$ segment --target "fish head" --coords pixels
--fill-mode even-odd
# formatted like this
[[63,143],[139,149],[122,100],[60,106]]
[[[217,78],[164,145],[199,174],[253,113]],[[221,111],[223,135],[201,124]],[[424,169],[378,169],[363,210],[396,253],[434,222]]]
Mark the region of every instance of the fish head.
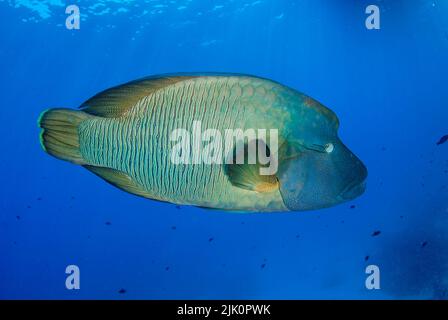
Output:
[[[360,159],[353,154],[340,140],[337,134],[339,122],[333,112],[322,106],[323,110],[318,109],[303,113],[303,119],[296,130],[296,134],[286,141],[279,149],[279,160],[278,177],[281,196],[286,207],[293,211],[318,209],[328,207],[354,199],[364,193],[366,187],[367,169]],[[314,115],[317,111],[321,112],[319,118]]]

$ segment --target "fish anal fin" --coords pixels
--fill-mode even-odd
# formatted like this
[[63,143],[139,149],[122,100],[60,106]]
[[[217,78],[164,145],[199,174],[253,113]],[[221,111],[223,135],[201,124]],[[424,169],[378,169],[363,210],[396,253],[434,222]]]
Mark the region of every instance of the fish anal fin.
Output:
[[136,182],[127,174],[121,171],[106,167],[95,166],[87,165],[82,166],[104,180],[120,189],[133,194],[141,196],[146,198],[150,198],[156,200],[160,200],[155,197],[146,191]]

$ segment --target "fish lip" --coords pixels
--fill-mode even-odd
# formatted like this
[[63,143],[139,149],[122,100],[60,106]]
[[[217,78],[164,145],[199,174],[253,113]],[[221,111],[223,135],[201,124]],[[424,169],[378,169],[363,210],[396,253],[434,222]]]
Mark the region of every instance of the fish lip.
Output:
[[366,179],[364,179],[360,181],[356,180],[348,184],[342,191],[338,196],[340,199],[345,201],[353,199],[363,194],[366,188]]

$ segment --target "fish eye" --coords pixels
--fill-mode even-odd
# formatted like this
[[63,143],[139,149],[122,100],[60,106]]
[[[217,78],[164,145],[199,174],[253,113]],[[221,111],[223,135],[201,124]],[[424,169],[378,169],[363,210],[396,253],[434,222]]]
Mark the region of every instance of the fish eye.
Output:
[[322,153],[332,153],[334,150],[334,146],[332,143],[328,143],[324,145],[316,144],[306,145],[305,148],[309,150],[311,150]]
[[327,143],[326,145],[325,143],[324,149],[325,147],[325,152],[328,153],[332,153],[334,150],[334,145],[331,143]]

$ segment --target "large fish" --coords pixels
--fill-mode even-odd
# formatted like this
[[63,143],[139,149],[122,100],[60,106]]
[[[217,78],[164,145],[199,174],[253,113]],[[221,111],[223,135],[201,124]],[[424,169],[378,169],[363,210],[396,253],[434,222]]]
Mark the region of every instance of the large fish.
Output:
[[[127,83],[101,92],[81,105],[80,110],[52,109],[43,112],[38,120],[41,131],[41,144],[45,151],[58,158],[81,165],[115,186],[130,193],[156,200],[226,210],[263,212],[308,210],[329,207],[355,198],[364,192],[367,173],[366,167],[340,140],[337,134],[339,122],[335,114],[315,100],[305,95],[271,80],[251,76],[227,74],[180,74],[151,77]],[[236,161],[239,149],[219,149],[216,153],[223,152],[223,163],[207,163],[203,162],[187,163],[173,161],[173,150],[178,144],[172,137],[177,128],[190,133],[197,129],[199,122],[202,131],[213,129],[223,133],[226,129],[256,130],[268,132],[263,139],[257,136],[256,150],[265,152],[272,162],[277,161],[274,172],[261,174],[261,169],[269,166],[256,153],[255,162],[250,163],[243,153],[243,163]],[[189,156],[204,145],[185,140],[184,156]],[[250,137],[244,136],[243,152],[249,151]],[[277,143],[270,142],[276,131]]]

